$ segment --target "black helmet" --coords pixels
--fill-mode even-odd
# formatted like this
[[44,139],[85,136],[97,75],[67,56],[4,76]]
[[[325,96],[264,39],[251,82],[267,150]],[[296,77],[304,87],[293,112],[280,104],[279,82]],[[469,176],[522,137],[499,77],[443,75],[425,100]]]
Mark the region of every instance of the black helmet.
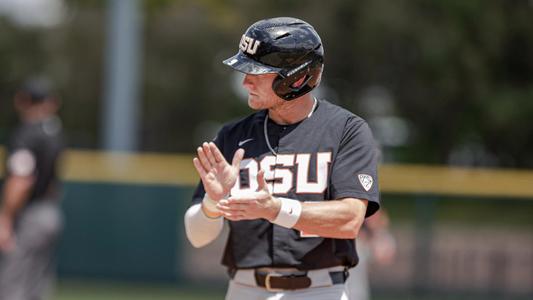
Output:
[[[248,74],[278,73],[278,77],[274,80],[272,88],[277,95],[286,100],[291,100],[299,97],[309,92],[316,87],[319,83],[323,67],[323,49],[320,37],[311,25],[299,19],[287,17],[278,17],[259,21],[250,26],[243,35],[239,44],[239,52],[235,55],[222,62],[238,71]],[[294,83],[305,76],[303,83],[296,87]]]

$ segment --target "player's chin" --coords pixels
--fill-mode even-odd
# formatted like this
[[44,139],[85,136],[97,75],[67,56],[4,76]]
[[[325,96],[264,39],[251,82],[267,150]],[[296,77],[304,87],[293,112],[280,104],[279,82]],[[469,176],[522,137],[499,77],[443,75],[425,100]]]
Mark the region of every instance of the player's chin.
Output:
[[254,95],[250,94],[248,98],[248,103],[249,107],[255,110],[259,110],[264,109],[264,104],[262,100],[261,102],[257,95]]

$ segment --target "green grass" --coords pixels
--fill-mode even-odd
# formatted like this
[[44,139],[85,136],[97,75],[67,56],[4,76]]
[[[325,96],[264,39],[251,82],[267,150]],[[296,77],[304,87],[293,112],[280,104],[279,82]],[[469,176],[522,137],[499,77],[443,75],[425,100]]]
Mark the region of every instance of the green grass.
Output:
[[159,284],[131,283],[110,282],[62,281],[57,284],[54,300],[144,300],[148,299],[153,300],[195,300],[224,299],[225,290],[219,286],[207,289],[203,288],[183,286]]
[[[208,300],[224,299],[225,289],[224,285],[204,283],[200,286],[196,285],[179,285],[146,283],[82,281],[63,280],[59,282],[55,295],[51,300],[167,300]],[[447,292],[434,291],[430,294],[420,295],[413,295],[407,290],[402,292],[384,291],[374,291],[372,300],[504,300],[522,300],[531,299],[531,297],[523,296],[498,295],[490,293],[478,294],[451,294]]]

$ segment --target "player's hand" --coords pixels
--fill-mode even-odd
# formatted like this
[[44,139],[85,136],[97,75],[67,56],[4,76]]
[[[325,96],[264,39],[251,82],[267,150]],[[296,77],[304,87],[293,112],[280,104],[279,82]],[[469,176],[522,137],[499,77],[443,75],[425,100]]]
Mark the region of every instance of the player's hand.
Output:
[[8,252],[14,249],[15,245],[13,234],[12,221],[2,216],[0,216],[0,252]]
[[259,186],[257,191],[245,195],[233,196],[227,199],[220,200],[217,207],[222,213],[225,218],[233,221],[258,219],[262,218],[271,221],[275,219],[281,207],[281,203],[280,200],[272,196],[269,190],[266,182],[264,178],[264,170],[259,170],[257,177]]
[[239,149],[235,152],[231,165],[227,162],[220,151],[214,143],[210,142],[211,143],[204,142],[201,147],[197,147],[197,156],[193,160],[194,165],[201,178],[204,188],[209,197],[214,200],[217,201],[228,195],[232,187],[234,186],[239,175],[240,165],[244,155],[244,149]]

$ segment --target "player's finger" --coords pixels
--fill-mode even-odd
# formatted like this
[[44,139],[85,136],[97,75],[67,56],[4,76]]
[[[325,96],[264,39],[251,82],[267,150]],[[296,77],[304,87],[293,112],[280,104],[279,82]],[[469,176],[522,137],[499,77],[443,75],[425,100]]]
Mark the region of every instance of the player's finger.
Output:
[[202,147],[198,147],[197,149],[198,157],[202,165],[206,171],[210,170],[213,168],[211,164],[208,160]]
[[237,218],[245,218],[246,216],[245,212],[241,211],[230,211],[220,210],[220,211],[224,217]]
[[226,211],[230,212],[235,211],[240,211],[240,212],[245,211],[249,208],[250,204],[248,201],[248,203],[244,202],[236,202],[226,201],[228,202],[218,203],[217,204],[217,208],[220,208],[218,209]]
[[203,149],[205,154],[206,154],[206,157],[211,164],[212,166],[216,165],[216,161],[210,148],[210,145],[206,142],[204,142],[202,146]]
[[261,190],[269,192],[268,191],[268,186],[264,177],[264,171],[262,168],[257,174],[258,187],[258,191],[262,191]]
[[231,209],[232,205],[231,207],[229,199],[222,199],[217,203],[217,207],[221,207],[219,208],[227,210]]
[[232,221],[240,221],[245,219],[246,218],[242,215],[235,215],[231,214],[227,213],[229,214],[223,214],[224,218],[225,218]]
[[257,192],[253,192],[251,193],[247,193],[243,195],[237,196],[231,196],[227,199],[224,200],[227,201],[230,203],[244,203],[256,200],[258,194]]
[[224,214],[236,216],[239,215],[239,216],[243,216],[245,215],[245,211],[240,210],[230,209],[218,208],[219,211]]
[[218,148],[215,143],[211,142],[210,141],[209,146],[211,151],[217,163],[222,162],[226,162],[225,158],[224,157]]
[[240,164],[244,156],[245,150],[241,148],[239,148],[235,153],[232,162],[232,166],[236,168],[240,168]]
[[207,174],[207,173],[203,166],[199,160],[199,159],[195,157],[193,160],[193,164],[194,166],[201,178],[204,178]]
[[227,206],[228,205],[251,205],[254,201],[258,200],[256,198],[252,198],[248,197],[249,198],[230,198],[227,200],[228,202]]

